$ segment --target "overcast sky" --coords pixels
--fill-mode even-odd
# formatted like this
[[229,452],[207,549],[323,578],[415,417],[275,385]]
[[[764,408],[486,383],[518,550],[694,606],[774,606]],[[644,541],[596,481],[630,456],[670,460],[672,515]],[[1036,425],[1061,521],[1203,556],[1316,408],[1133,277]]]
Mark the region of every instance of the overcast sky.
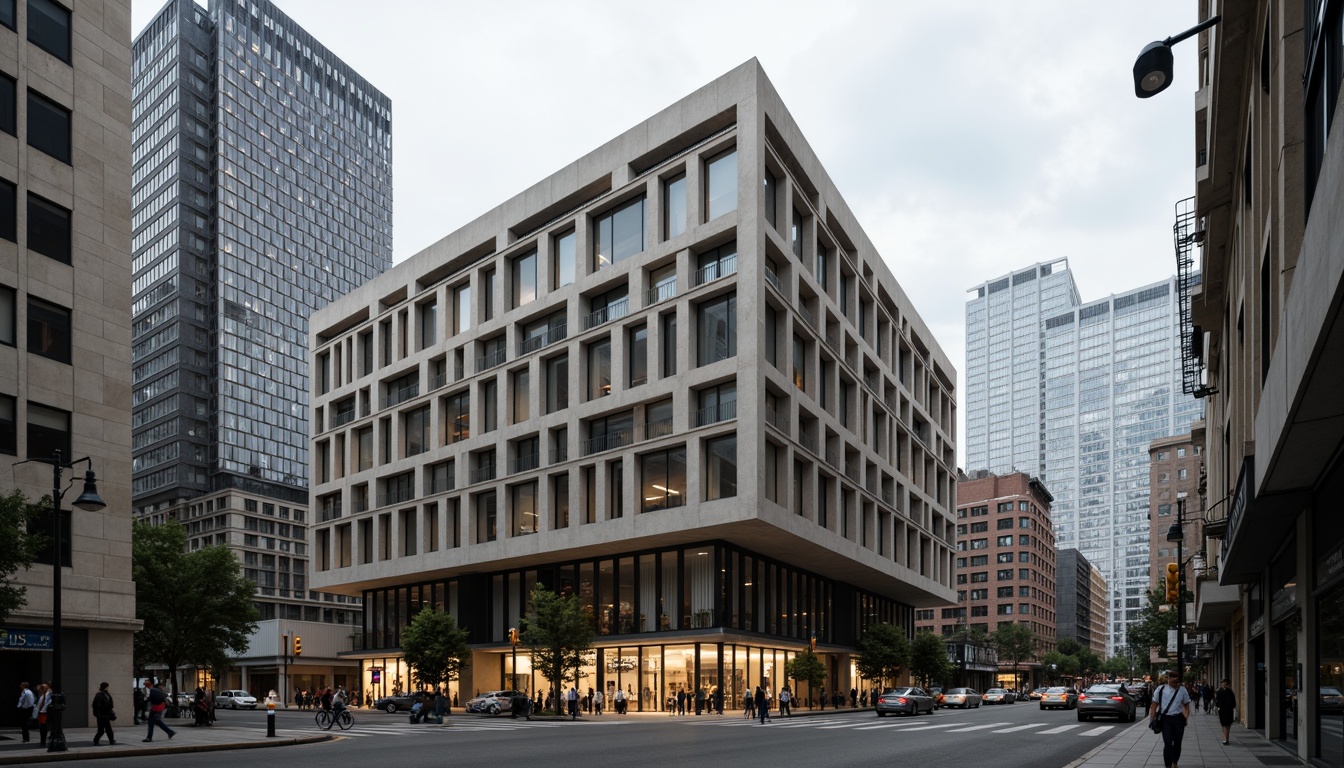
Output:
[[[1131,69],[1140,49],[1197,23],[1195,0],[949,0],[644,2],[393,0],[275,0],[275,4],[393,100],[394,259],[403,260],[744,61],[756,56],[868,235],[963,378],[965,289],[1025,265],[1068,256],[1085,301],[1168,277],[1176,272],[1171,232],[1174,202],[1194,193],[1193,99],[1197,40],[1177,45],[1175,85],[1151,100],[1134,98]],[[133,0],[135,34],[162,6],[161,0]]]

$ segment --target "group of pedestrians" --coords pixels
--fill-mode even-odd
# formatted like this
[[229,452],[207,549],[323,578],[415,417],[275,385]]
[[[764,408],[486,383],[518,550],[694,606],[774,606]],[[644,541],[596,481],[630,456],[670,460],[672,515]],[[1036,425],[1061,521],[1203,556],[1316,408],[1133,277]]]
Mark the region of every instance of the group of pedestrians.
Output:
[[1179,768],[1184,731],[1193,711],[1197,712],[1202,699],[1206,715],[1213,707],[1217,711],[1222,731],[1224,746],[1230,743],[1230,727],[1235,718],[1236,698],[1229,679],[1223,679],[1220,688],[1215,692],[1206,684],[1198,684],[1187,687],[1182,685],[1178,671],[1170,670],[1167,675],[1167,682],[1154,692],[1148,714],[1150,725],[1153,731],[1160,734],[1163,741],[1163,757],[1166,768]]

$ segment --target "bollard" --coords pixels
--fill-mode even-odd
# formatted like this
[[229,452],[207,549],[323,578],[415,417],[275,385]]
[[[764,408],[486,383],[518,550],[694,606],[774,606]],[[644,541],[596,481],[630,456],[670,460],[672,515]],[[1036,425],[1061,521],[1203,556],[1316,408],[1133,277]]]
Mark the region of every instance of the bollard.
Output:
[[276,737],[275,726],[275,701],[271,699],[267,701],[267,737]]

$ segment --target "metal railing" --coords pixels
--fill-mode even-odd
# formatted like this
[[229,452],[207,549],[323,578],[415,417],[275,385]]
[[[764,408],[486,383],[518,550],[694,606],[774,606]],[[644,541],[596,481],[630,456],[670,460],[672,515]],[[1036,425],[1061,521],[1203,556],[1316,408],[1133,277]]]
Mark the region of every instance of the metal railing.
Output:
[[645,306],[650,306],[677,296],[677,287],[675,281],[663,284],[654,286],[645,292]]
[[798,440],[801,445],[811,453],[816,454],[817,452],[816,436],[814,432],[805,428],[800,428],[799,433]]
[[859,483],[860,479],[860,475],[858,463],[855,461],[847,461],[844,471],[845,476],[855,483]]
[[426,480],[426,495],[431,495],[451,491],[455,489],[455,480],[454,473],[448,473],[446,477],[440,478],[431,477]]
[[769,268],[765,268],[764,273],[766,282],[782,295],[786,294],[782,281],[775,271]]
[[352,422],[356,417],[354,407],[347,410],[338,411],[332,415],[330,423],[330,428],[336,428]]
[[699,409],[695,415],[695,426],[698,427],[735,418],[737,414],[737,401],[733,400]]
[[786,435],[790,434],[788,419],[786,413],[778,411],[772,407],[767,407],[765,416],[767,424],[772,426]]
[[472,484],[493,480],[496,478],[496,465],[492,463],[471,470],[469,479]]
[[428,391],[434,391],[443,387],[449,383],[448,374],[446,370],[440,373],[434,374],[429,381]]
[[737,270],[737,256],[733,255],[709,263],[694,272],[692,276],[692,286],[699,286],[715,280],[735,274]]
[[381,408],[385,409],[394,406],[411,399],[419,395],[419,384],[417,383],[394,390],[389,390],[387,394],[383,399],[381,403]]
[[804,320],[805,324],[815,331],[817,327],[815,318],[809,310],[802,304],[800,303],[796,305],[796,309],[800,317]]
[[532,470],[540,467],[540,452],[515,457],[510,460],[510,474]]
[[507,361],[507,352],[505,348],[501,347],[482,356],[477,358],[476,372],[479,373],[502,364]]
[[353,515],[368,511],[369,507],[367,498],[357,498],[352,500],[351,509],[351,514]]
[[581,446],[582,455],[587,456],[596,453],[623,447],[630,445],[634,442],[634,428],[627,428],[603,436],[592,438],[582,441]]
[[671,418],[666,418],[653,421],[645,422],[643,426],[643,440],[649,440],[664,437],[672,434],[673,430],[673,422]]
[[840,469],[838,457],[834,451],[829,448],[824,448],[824,462],[836,470]]
[[629,310],[629,299],[626,297],[592,312],[583,318],[581,329],[585,331],[606,323],[626,316]]
[[340,517],[342,513],[342,505],[340,500],[329,500],[321,507],[320,521],[326,521]]
[[379,506],[387,506],[402,503],[413,499],[415,495],[412,488],[400,488],[388,491],[379,496]]
[[518,356],[523,355],[550,345],[566,338],[567,334],[567,323],[562,321],[546,327],[540,334],[523,339],[518,346]]

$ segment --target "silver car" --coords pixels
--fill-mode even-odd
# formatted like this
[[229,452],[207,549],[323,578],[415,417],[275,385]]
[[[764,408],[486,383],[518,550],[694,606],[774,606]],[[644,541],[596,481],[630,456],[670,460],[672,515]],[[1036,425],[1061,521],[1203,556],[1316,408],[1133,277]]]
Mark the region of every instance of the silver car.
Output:
[[1136,718],[1137,702],[1124,685],[1119,683],[1099,683],[1090,687],[1077,697],[1077,716],[1079,721],[1089,721],[1098,716],[1117,718],[1120,722],[1134,722]]
[[876,714],[881,718],[889,713],[917,715],[921,712],[934,713],[935,703],[934,698],[921,689],[916,687],[887,688],[879,697],[875,705]]
[[986,691],[983,697],[984,704],[1012,704],[1016,702],[1016,695],[1006,689],[998,688],[993,688]]
[[955,688],[945,692],[944,707],[964,709],[980,707],[984,696],[972,688]]

